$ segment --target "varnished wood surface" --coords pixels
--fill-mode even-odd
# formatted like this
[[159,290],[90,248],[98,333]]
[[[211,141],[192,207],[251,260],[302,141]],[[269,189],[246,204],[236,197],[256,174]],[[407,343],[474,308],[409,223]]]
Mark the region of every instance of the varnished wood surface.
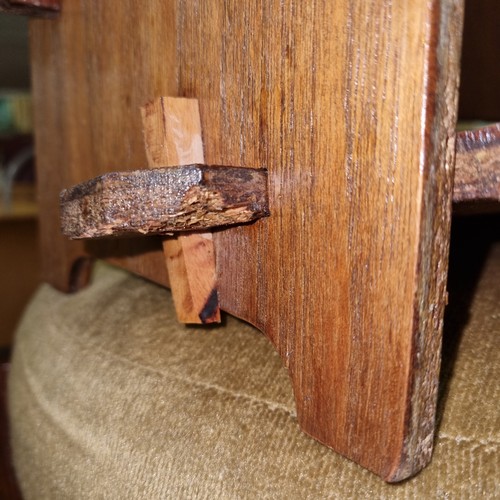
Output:
[[[162,244],[178,321],[185,323],[220,323],[220,306],[217,287],[217,277],[214,242],[210,232],[180,235],[175,238],[163,238]],[[155,168],[165,164],[170,165],[193,162],[204,163],[203,141],[198,99],[166,96],[161,96],[141,106],[141,113],[146,152],[150,168]]]
[[[60,20],[55,24],[50,20],[32,20],[31,25],[31,42],[37,161],[39,169],[40,232],[44,278],[59,289],[68,291],[74,288],[80,257],[90,254],[108,260],[165,285],[169,284],[160,240],[120,240],[98,242],[68,241],[58,228],[59,204],[55,197],[62,189],[118,168],[139,169],[147,165],[139,110],[144,103],[159,95],[173,95],[177,93],[175,66],[175,36],[164,36],[175,31],[175,8],[171,2],[153,2],[150,9],[144,9],[140,3],[129,1],[103,4],[93,1],[84,4],[73,0],[65,0]],[[148,47],[152,40],[162,41],[156,46]],[[105,33],[116,34],[106,38]],[[113,75],[123,75],[117,80]]]
[[457,133],[457,148],[453,200],[455,205],[454,210],[458,212],[491,211],[500,211],[500,123],[474,130]]
[[60,196],[61,204],[61,222],[63,234],[74,239],[129,235],[162,235],[246,223],[269,215],[267,195],[267,173],[263,170],[243,168],[196,165],[187,165],[178,167],[167,167],[129,172],[108,173],[63,191]]
[[[32,22],[33,72],[41,181],[45,278],[65,289],[69,268],[85,248],[58,235],[57,194],[61,188],[123,166],[133,170],[145,164],[138,107],[159,95],[175,95],[198,98],[205,139],[205,163],[269,168],[271,218],[214,234],[221,308],[258,326],[272,341],[290,372],[296,398],[299,423],[307,433],[392,482],[413,475],[429,461],[432,448],[446,278],[454,157],[454,135],[462,10],[461,0],[392,2],[388,0],[294,1],[148,2],[148,9],[126,0],[104,2],[67,0],[59,23]],[[166,285],[161,246],[142,248],[129,241],[111,249],[108,242],[86,248]]]

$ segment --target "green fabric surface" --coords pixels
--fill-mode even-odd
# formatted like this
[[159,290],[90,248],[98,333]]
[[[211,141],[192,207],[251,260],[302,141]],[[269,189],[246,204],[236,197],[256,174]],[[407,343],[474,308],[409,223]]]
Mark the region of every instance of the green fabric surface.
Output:
[[44,284],[33,299],[18,330],[9,384],[9,396],[13,453],[18,477],[26,499],[60,499],[267,498],[274,499],[369,498],[412,499],[433,498],[500,498],[500,413],[500,244],[494,247],[485,265],[470,308],[470,315],[452,365],[446,365],[440,421],[433,460],[418,476],[393,486],[314,441],[298,429],[291,387],[286,370],[267,339],[254,328],[229,316],[224,326],[206,329],[185,327],[176,323],[170,292],[141,279],[102,264],[96,268],[92,285],[75,295],[63,295]]

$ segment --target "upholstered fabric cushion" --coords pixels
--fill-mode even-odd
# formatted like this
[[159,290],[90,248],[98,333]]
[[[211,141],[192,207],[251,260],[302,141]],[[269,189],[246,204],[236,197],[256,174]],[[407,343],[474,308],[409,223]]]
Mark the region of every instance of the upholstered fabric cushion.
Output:
[[392,486],[304,435],[297,426],[291,388],[286,371],[267,339],[250,326],[229,316],[224,326],[213,328],[187,328],[176,323],[169,291],[103,264],[97,266],[92,285],[75,295],[64,295],[45,285],[40,288],[18,329],[9,385],[12,442],[15,465],[25,499],[283,498],[500,498],[499,420],[500,382],[500,246],[496,247],[484,270],[470,310],[470,317],[456,352],[454,364],[447,364],[438,434],[432,463],[415,478]]

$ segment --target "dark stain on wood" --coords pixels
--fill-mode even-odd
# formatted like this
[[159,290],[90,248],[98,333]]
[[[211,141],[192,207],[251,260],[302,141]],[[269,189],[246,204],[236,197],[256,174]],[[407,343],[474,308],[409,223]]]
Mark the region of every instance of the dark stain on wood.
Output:
[[218,294],[217,289],[213,289],[204,307],[199,316],[202,323],[204,324],[213,323],[214,316],[218,313],[219,309],[219,305]]

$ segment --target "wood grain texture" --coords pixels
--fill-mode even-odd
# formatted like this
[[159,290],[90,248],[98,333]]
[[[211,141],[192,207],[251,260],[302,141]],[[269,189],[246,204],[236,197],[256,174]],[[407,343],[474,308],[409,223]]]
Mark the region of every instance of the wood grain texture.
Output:
[[[41,169],[48,169],[41,186],[46,213],[41,235],[53,254],[45,264],[46,274],[55,283],[65,282],[63,262],[71,262],[81,249],[57,240],[53,205],[59,189],[117,167],[138,168],[145,160],[137,142],[141,124],[134,113],[140,104],[158,95],[197,97],[205,136],[205,162],[269,168],[271,217],[248,226],[215,233],[220,307],[256,325],[268,336],[288,367],[295,393],[299,423],[308,434],[392,482],[418,472],[430,459],[434,427],[451,210],[458,69],[463,6],[461,0],[404,1],[396,3],[389,0],[290,1],[150,2],[150,9],[140,9],[131,1],[68,1],[59,25],[33,24],[32,36],[35,95],[42,138],[38,142]],[[121,263],[165,285],[160,249],[142,252],[132,245],[117,252],[132,260]]]
[[453,200],[455,204],[454,210],[459,212],[490,211],[500,211],[500,123],[474,130],[457,133],[457,145]]
[[[175,64],[176,56],[176,36],[164,36],[175,33],[176,13],[173,2],[154,1],[148,10],[137,2],[129,1],[103,4],[65,0],[64,8],[56,27],[51,20],[31,20],[30,38],[36,137],[36,154],[39,167],[40,241],[43,278],[60,290],[69,291],[84,283],[79,276],[82,259],[92,255],[109,261],[167,286],[169,282],[160,239],[126,239],[95,242],[71,241],[62,235],[59,226],[59,205],[56,195],[64,188],[118,168],[139,169],[147,165],[139,110],[144,103],[158,95],[171,95],[177,92]],[[136,75],[148,76],[144,80]]]
[[413,320],[409,361],[407,404],[403,430],[403,444],[400,460],[389,474],[393,481],[404,479],[423,467],[431,458],[434,436],[438,383],[441,360],[441,347],[444,311],[447,299],[446,291],[455,153],[455,130],[457,121],[459,68],[463,14],[463,2],[459,1],[434,1],[427,4],[429,19],[425,32],[425,43],[423,75],[420,158],[416,202],[417,243],[414,282]]
[[147,170],[108,173],[63,191],[60,196],[61,204],[61,224],[63,234],[73,239],[131,235],[171,235],[176,232],[184,232],[250,222],[269,215],[267,193],[267,175],[266,171],[244,168],[197,165],[186,165],[177,167],[166,167]]
[[[163,248],[178,321],[185,323],[209,323],[220,322],[220,308],[217,287],[217,277],[214,242],[211,233],[193,233],[163,240]],[[141,108],[145,145],[149,166],[155,168],[164,164],[171,165],[195,162],[204,163],[202,132],[198,102],[196,99],[168,97],[163,96],[151,101]]]
[[13,14],[27,15],[34,17],[39,17],[52,18],[58,16],[61,9],[61,0],[0,0],[0,12],[5,12]]

